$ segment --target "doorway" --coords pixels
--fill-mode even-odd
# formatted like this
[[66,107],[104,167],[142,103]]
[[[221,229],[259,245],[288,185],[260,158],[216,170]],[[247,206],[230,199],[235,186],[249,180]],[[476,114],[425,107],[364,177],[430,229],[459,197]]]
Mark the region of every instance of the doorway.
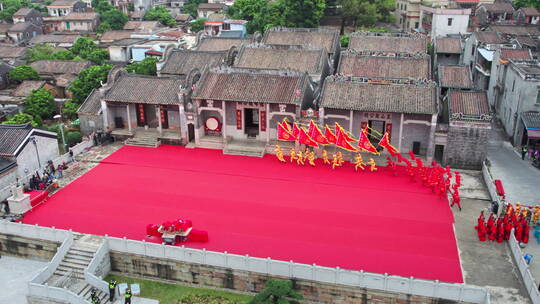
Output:
[[420,155],[421,143],[422,142],[415,141],[413,142],[413,146],[412,150],[415,155]]
[[162,129],[168,129],[169,127],[168,115],[167,106],[160,106],[160,117],[161,121]]
[[437,162],[442,163],[443,159],[444,151],[444,145],[435,145],[434,158]]
[[385,121],[377,120],[369,120],[368,124],[369,126],[368,134],[369,138],[372,143],[377,143],[385,132]]
[[146,123],[147,124],[149,128],[157,128],[159,124],[157,115],[156,110],[156,106],[158,105],[147,104],[143,106],[145,106],[146,120],[147,120]]
[[259,110],[257,109],[246,108],[244,111],[245,115],[244,119],[245,123],[245,133],[247,134],[248,138],[250,137],[255,138],[259,133]]
[[194,125],[195,124],[192,123],[188,124],[188,142],[193,142],[195,138],[195,130]]

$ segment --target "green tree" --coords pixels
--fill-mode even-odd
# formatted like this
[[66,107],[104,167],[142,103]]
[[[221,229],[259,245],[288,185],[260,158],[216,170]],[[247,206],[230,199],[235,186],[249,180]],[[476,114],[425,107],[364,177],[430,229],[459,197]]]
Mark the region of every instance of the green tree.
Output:
[[35,69],[28,65],[22,65],[16,67],[9,71],[8,76],[9,79],[13,81],[20,82],[24,81],[25,80],[39,80],[40,78],[38,73]]
[[[341,5],[341,10],[343,18],[352,19],[355,27],[358,25],[370,27],[374,25],[378,22],[393,22],[393,16],[392,12],[395,8],[395,0],[339,0],[339,4]],[[343,19],[341,31],[343,33],[345,22]]]
[[82,141],[82,136],[80,132],[76,131],[68,131],[66,135],[65,133],[66,144],[71,147],[78,143]]
[[341,35],[340,38],[340,43],[341,47],[346,48],[348,47],[350,40],[350,36],[346,35]]
[[540,10],[540,1],[536,0],[515,0],[513,4],[517,7],[515,8],[528,7],[534,7],[538,10]]
[[160,22],[162,24],[166,26],[172,26],[176,25],[176,21],[171,15],[169,11],[163,6],[155,6],[147,11],[144,17],[145,20],[156,20]]
[[105,63],[105,61],[109,59],[109,53],[107,50],[97,49],[93,51],[85,56],[85,60],[86,59],[92,62],[97,65],[101,65]]
[[100,17],[103,23],[104,23],[109,26],[110,26],[110,30],[122,30],[124,26],[128,21],[128,19],[129,19],[127,15],[121,11],[117,9],[113,9],[102,13]]
[[68,89],[73,95],[73,100],[78,103],[82,103],[87,97],[93,89],[101,87],[101,82],[106,82],[108,74],[112,67],[111,65],[106,64],[99,66],[92,66],[80,72],[78,76],[72,83]]
[[66,116],[70,119],[75,119],[77,116],[77,111],[80,106],[80,105],[71,101],[66,101],[62,106],[61,113]]
[[29,7],[30,5],[30,1],[24,0],[2,0],[3,9],[0,13],[0,19],[8,22],[12,22],[13,20],[12,18],[14,13],[18,11],[20,8],[25,7]]
[[39,123],[35,121],[32,115],[25,113],[20,113],[13,116],[8,117],[8,119],[1,123],[4,124],[24,124],[29,123],[33,126],[35,127],[40,126],[41,122]]
[[278,2],[283,12],[281,16],[282,17],[282,21],[280,25],[291,27],[318,27],[320,19],[324,16],[324,12],[326,5],[325,0],[279,0]]
[[276,280],[272,279],[267,281],[265,289],[255,296],[248,304],[261,304],[265,303],[280,304],[286,304],[299,303],[299,302],[291,299],[302,299],[302,295],[297,292],[293,290],[293,282],[289,280]]
[[50,118],[55,111],[56,107],[54,100],[50,92],[45,89],[41,88],[30,93],[24,100],[24,112],[31,115],[35,118],[40,117],[38,118],[45,119]]
[[40,60],[49,60],[54,59],[55,54],[55,50],[52,46],[44,44],[40,44],[28,49],[26,55],[26,59],[29,63]]
[[203,30],[204,28],[204,24],[206,20],[205,18],[197,18],[196,20],[190,23],[190,29],[192,33],[197,33]]
[[200,3],[208,3],[208,0],[189,0],[183,5],[182,10],[182,12],[186,14],[190,14],[193,18],[197,18],[197,10]]
[[146,57],[145,59],[140,62],[135,62],[127,66],[126,65],[126,70],[130,73],[144,75],[150,75],[155,76],[157,75],[157,71],[156,64],[159,60],[155,57]]
[[57,60],[73,60],[75,56],[71,51],[67,50],[60,50],[53,54],[53,58]]
[[84,37],[79,37],[81,38],[78,38],[70,49],[73,54],[80,56],[84,58],[89,54],[98,49],[97,45],[96,45],[92,39]]

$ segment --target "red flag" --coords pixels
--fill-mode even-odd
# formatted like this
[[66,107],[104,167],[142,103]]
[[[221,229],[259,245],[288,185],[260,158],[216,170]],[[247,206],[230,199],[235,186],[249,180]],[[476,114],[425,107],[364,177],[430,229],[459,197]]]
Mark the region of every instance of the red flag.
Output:
[[285,121],[282,125],[282,123],[278,123],[278,127],[277,131],[278,135],[278,140],[287,141],[295,141],[295,137],[291,134],[283,124],[286,124]]
[[388,133],[385,133],[381,139],[378,145],[383,147],[386,148],[391,155],[394,156],[399,152],[396,148],[391,145],[388,139]]
[[328,126],[325,126],[325,131],[324,135],[326,139],[327,139],[329,143],[335,144],[337,139],[335,135],[332,132]]
[[299,139],[298,138],[300,131],[300,130],[296,123],[295,124],[294,122],[293,127],[292,133],[295,139]]
[[344,132],[340,131],[335,144],[339,147],[346,150],[355,152],[356,151],[357,151],[347,140],[345,136]]
[[409,151],[409,155],[411,159],[411,160],[415,160],[415,155],[413,151]]
[[345,130],[336,122],[335,125],[335,131],[336,137],[339,137],[339,133],[343,133],[344,138],[349,142],[354,141],[352,142],[356,142],[357,140],[349,136]]
[[298,139],[301,144],[305,144],[305,145],[314,147],[318,147],[318,144],[313,139],[309,137],[303,128],[300,128],[299,131],[299,135]]
[[319,144],[326,145],[330,144],[330,142],[328,140],[322,133],[318,126],[312,120],[310,123],[308,134],[311,138]]
[[290,125],[286,119],[282,122],[282,124],[286,129],[290,133],[292,134],[292,131]]
[[360,134],[360,138],[358,142],[358,146],[361,150],[375,154],[379,154],[375,147],[373,146],[369,140],[367,133],[367,129],[363,129]]

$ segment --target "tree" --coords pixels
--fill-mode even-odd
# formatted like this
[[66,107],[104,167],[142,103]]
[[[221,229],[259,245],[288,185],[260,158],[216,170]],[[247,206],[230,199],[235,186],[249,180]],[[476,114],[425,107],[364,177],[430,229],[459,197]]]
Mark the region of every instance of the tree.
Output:
[[45,89],[41,88],[30,93],[24,100],[24,112],[31,115],[35,118],[40,117],[38,118],[45,119],[50,118],[55,111],[56,107],[54,100],[50,92]]
[[293,282],[288,280],[276,280],[272,279],[267,281],[265,289],[255,296],[249,303],[250,304],[268,303],[279,304],[287,304],[298,303],[298,301],[290,300],[288,299],[302,299],[302,295],[293,290]]
[[208,3],[208,0],[189,0],[183,5],[182,10],[182,12],[186,14],[190,14],[193,18],[197,18],[197,10],[200,3]]
[[88,68],[81,71],[76,79],[72,83],[68,89],[72,93],[74,101],[78,103],[82,103],[87,97],[93,89],[101,87],[101,82],[106,82],[108,74],[112,67],[111,65],[106,64],[99,66],[92,66]]
[[353,20],[353,24],[354,26],[358,25],[370,27],[374,26],[378,22],[393,22],[394,17],[392,12],[395,8],[395,0],[339,0],[339,4],[341,5],[341,12],[344,18],[342,22],[341,33],[344,31],[345,18]]
[[70,49],[73,54],[78,55],[84,58],[85,57],[93,51],[98,49],[97,45],[96,45],[92,39],[84,37],[79,37],[81,38],[78,38]]
[[92,62],[97,65],[101,65],[105,63],[105,61],[109,59],[109,53],[107,50],[97,49],[85,56],[85,60],[86,59]]
[[35,127],[40,126],[41,122],[37,123],[34,119],[32,115],[25,113],[20,113],[10,117],[1,124],[24,124],[29,123],[33,126]]
[[127,66],[126,65],[126,70],[130,73],[144,75],[150,75],[155,76],[157,75],[157,71],[156,64],[159,60],[155,57],[146,57],[145,59],[140,62],[135,62]]
[[80,105],[71,101],[67,101],[62,105],[62,109],[61,112],[70,119],[75,119],[77,116],[77,111],[80,106]]
[[513,4],[517,7],[515,8],[528,7],[534,7],[538,10],[540,10],[540,1],[536,0],[515,0]]
[[8,76],[9,79],[13,81],[20,82],[24,81],[25,80],[39,80],[40,78],[38,73],[35,69],[28,65],[22,65],[16,67],[9,71]]
[[283,11],[282,16],[282,21],[280,25],[291,27],[305,27],[309,28],[314,27],[318,27],[320,19],[324,16],[324,12],[326,5],[325,0],[280,0],[278,2]]
[[75,56],[71,51],[67,50],[60,50],[53,54],[53,58],[57,60],[73,60]]
[[112,30],[122,30],[124,26],[127,22],[128,20],[128,16],[124,13],[121,11],[117,9],[107,11],[103,12],[101,16],[100,17],[103,23],[109,26],[111,31]]
[[29,63],[40,60],[49,60],[54,59],[55,50],[52,46],[44,44],[39,44],[29,49],[28,48],[26,55],[26,59]]
[[24,0],[4,0],[0,1],[2,2],[3,9],[0,13],[0,19],[11,23],[13,20],[12,18],[14,13],[18,11],[20,8],[25,7],[29,7],[30,5],[30,1]]
[[176,21],[171,15],[169,11],[163,6],[155,6],[147,11],[144,18],[146,20],[156,20],[166,26],[172,26],[176,25]]
[[204,28],[204,24],[206,20],[205,18],[197,18],[196,20],[190,23],[190,29],[192,33],[197,33],[203,30]]

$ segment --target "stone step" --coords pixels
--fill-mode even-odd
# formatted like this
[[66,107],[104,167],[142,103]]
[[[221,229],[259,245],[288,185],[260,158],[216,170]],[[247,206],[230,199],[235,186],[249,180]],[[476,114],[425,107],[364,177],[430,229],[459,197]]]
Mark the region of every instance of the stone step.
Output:
[[[62,269],[57,268],[54,273],[54,275],[59,276],[65,276],[71,271],[69,270],[64,270],[66,269],[60,270]],[[72,277],[76,279],[84,280],[84,275],[83,273],[75,272],[75,270],[72,274]]]
[[68,266],[66,266],[61,264],[57,267],[56,271],[68,273],[69,271],[73,271],[73,273],[78,274],[84,274],[84,268],[76,268]]
[[95,252],[88,249],[76,248],[72,247],[68,250],[68,254],[75,255],[92,258]]
[[70,268],[84,270],[88,265],[89,264],[84,264],[72,263],[64,260],[60,263],[59,267],[70,269]]
[[63,260],[62,263],[67,262],[65,263],[73,264],[82,265],[86,267],[90,262],[92,260],[86,259],[77,258],[77,256],[70,256],[66,255]]
[[[91,285],[87,284],[80,293],[77,293],[86,300],[90,302],[91,294],[93,288]],[[99,303],[102,304],[110,303],[109,300],[108,294],[103,292],[99,290],[97,290],[97,295],[99,299]]]
[[259,157],[263,157],[265,152],[264,150],[256,151],[237,150],[233,149],[225,149],[223,153],[227,155],[237,155],[244,156]]

